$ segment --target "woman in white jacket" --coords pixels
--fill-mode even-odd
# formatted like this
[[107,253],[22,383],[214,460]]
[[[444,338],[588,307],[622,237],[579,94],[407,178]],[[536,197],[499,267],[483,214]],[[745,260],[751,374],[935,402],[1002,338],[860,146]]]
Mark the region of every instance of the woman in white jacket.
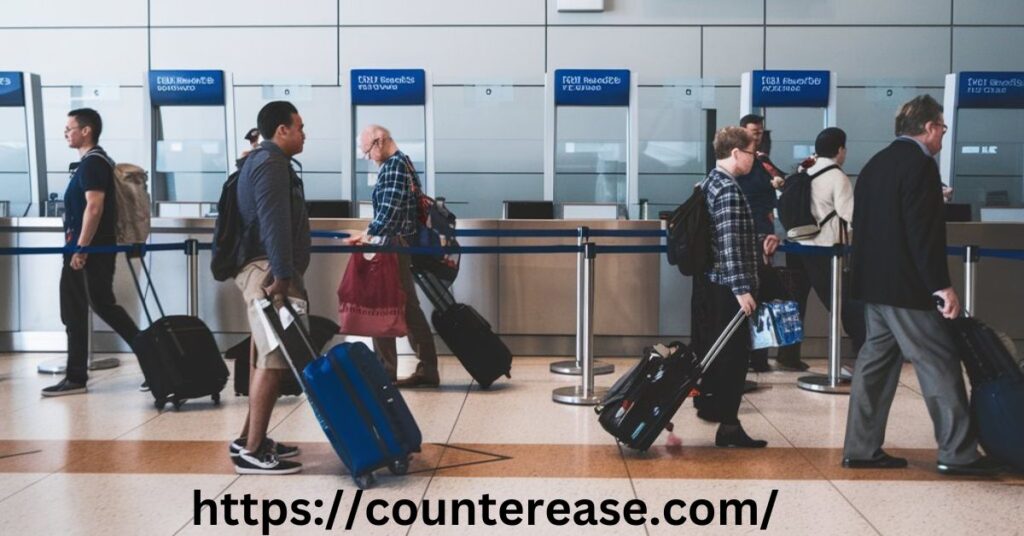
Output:
[[[815,144],[815,155],[800,165],[811,176],[831,166],[835,167],[815,177],[811,183],[812,214],[819,223],[835,213],[821,228],[820,232],[814,237],[798,241],[801,245],[816,246],[831,246],[838,243],[850,244],[854,198],[850,179],[842,169],[847,153],[845,131],[831,126],[818,134]],[[809,286],[804,284],[795,297],[800,304],[801,316],[805,315],[807,298],[811,287],[827,309],[831,311],[831,257],[787,254],[787,266],[802,271]],[[855,355],[864,341],[864,327],[863,304],[849,299],[848,285],[849,277],[843,279],[842,325],[853,341]],[[782,368],[803,369],[807,366],[800,360],[800,344],[781,348],[777,358]]]

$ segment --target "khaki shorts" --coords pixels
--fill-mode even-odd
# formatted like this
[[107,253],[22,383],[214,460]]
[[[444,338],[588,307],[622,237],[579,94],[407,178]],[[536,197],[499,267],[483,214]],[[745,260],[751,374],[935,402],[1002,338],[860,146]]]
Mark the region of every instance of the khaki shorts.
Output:
[[[263,289],[271,284],[273,278],[267,260],[256,260],[246,265],[234,278],[235,284],[241,291],[246,307],[251,334],[256,347],[255,367],[266,369],[290,369],[279,348],[271,349],[276,338],[272,333],[268,333],[264,319],[264,312],[255,305],[254,301],[267,298]],[[295,304],[298,311],[308,310],[308,297],[301,276],[296,276],[291,279],[288,295],[293,301],[297,300],[302,303]],[[300,320],[308,324],[308,315],[303,315]]]

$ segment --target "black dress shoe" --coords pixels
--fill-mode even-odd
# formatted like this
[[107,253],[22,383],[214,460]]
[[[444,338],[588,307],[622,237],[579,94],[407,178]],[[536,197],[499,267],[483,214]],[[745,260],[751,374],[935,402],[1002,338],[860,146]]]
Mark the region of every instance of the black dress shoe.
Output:
[[439,387],[439,378],[435,377],[428,377],[419,373],[414,373],[408,377],[397,381],[395,385],[399,388],[435,388]]
[[791,362],[777,361],[776,370],[788,372],[803,372],[809,369],[809,365],[801,360],[794,361],[796,362]]
[[908,461],[904,458],[891,456],[881,450],[879,457],[871,459],[858,459],[844,458],[841,465],[845,468],[854,469],[893,469],[904,468],[908,466]]
[[937,463],[937,469],[940,474],[947,475],[968,475],[979,476],[994,475],[1004,471],[1008,468],[1003,464],[987,456],[984,456],[973,462],[968,464],[948,464],[940,462]]
[[763,440],[756,440],[748,436],[740,424],[731,425],[721,424],[716,434],[715,443],[716,447],[731,448],[763,448],[767,446],[767,441]]

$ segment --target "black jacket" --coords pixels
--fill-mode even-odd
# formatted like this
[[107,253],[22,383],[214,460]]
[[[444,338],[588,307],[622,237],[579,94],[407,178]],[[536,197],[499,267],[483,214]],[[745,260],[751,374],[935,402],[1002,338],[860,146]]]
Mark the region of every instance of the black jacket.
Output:
[[946,254],[946,233],[940,175],[935,159],[925,154],[917,143],[909,139],[898,139],[873,157],[862,170],[856,182],[854,197],[854,221],[852,265],[852,295],[865,302],[922,310],[935,309],[932,292],[951,287]]

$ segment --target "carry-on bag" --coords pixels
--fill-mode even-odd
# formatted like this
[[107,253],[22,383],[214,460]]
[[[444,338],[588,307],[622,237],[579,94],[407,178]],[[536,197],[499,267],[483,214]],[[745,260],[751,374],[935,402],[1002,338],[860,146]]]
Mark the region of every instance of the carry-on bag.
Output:
[[272,305],[270,300],[261,300],[260,304],[280,343],[282,352],[303,389],[316,417],[335,451],[350,471],[357,486],[363,490],[375,482],[374,470],[386,467],[395,475],[407,473],[412,453],[420,452],[422,439],[421,433],[400,392],[395,388],[374,352],[363,343],[343,343],[335,346],[324,355],[318,356],[308,331],[287,299],[280,309]]
[[401,337],[406,335],[408,331],[405,316],[406,295],[400,280],[397,254],[384,252],[369,254],[357,251],[351,255],[337,292],[339,303],[339,321],[341,332],[345,334],[370,337]]
[[974,424],[977,429],[980,444],[987,454],[1020,470],[1024,470],[1024,375],[1000,335],[988,326],[973,317],[963,316],[949,322],[955,343],[965,366],[972,388],[970,402]]
[[504,343],[493,331],[489,323],[470,305],[456,303],[450,292],[436,276],[433,272],[413,269],[414,278],[435,307],[430,319],[438,334],[481,388],[487,389],[501,376],[511,377],[512,354]]
[[[251,335],[230,348],[225,353],[225,359],[234,359],[234,367],[233,380],[235,393],[239,396],[248,396],[249,392],[250,370],[250,355]],[[317,315],[309,315],[309,330],[314,349],[320,352],[339,331],[339,326],[331,320]],[[287,375],[282,378],[279,391],[281,396],[296,396],[303,393],[302,389],[294,375]]]
[[674,342],[667,346],[661,345],[645,349],[645,356],[611,387],[607,395],[595,409],[599,416],[600,425],[620,442],[630,448],[646,452],[665,428],[689,394],[698,384],[702,376],[710,367],[722,349],[742,324],[745,315],[739,310],[704,357],[697,356],[693,349],[681,342]]
[[127,260],[131,275],[150,326],[138,334],[132,342],[133,350],[137,356],[157,409],[163,409],[169,401],[175,410],[180,409],[185,400],[210,396],[215,404],[219,404],[221,392],[227,382],[229,373],[213,335],[205,323],[198,317],[183,315],[165,315],[144,258],[141,254],[139,260],[148,281],[147,288],[151,290],[161,317],[153,321],[146,299],[131,260]]

